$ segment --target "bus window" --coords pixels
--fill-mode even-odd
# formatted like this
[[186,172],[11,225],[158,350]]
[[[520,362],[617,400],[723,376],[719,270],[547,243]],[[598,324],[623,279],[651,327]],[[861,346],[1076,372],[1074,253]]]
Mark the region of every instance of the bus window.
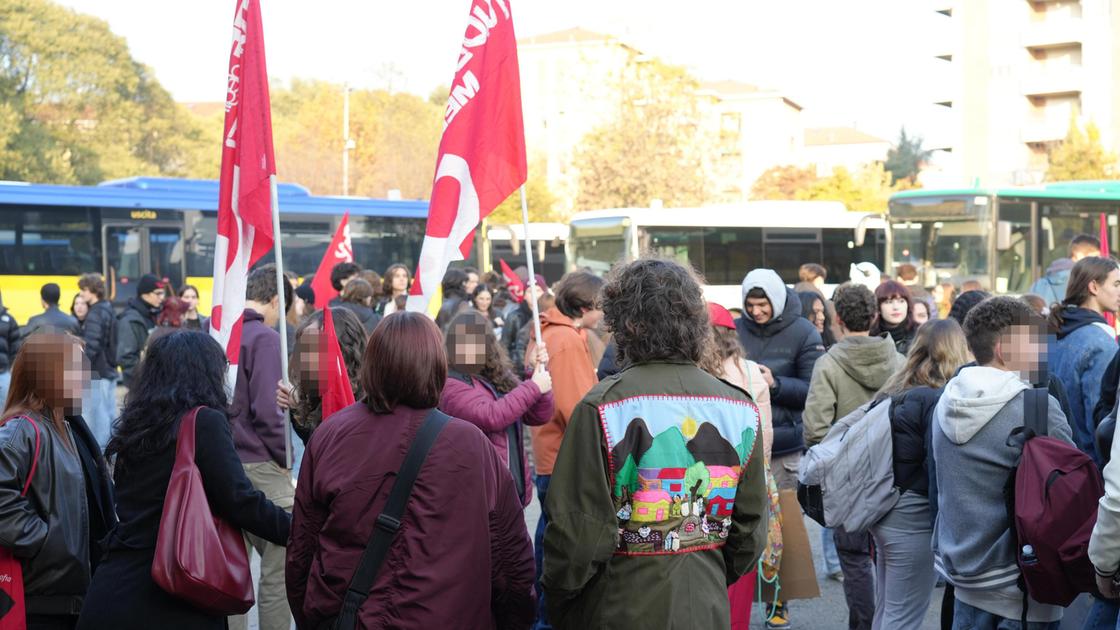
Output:
[[[380,274],[393,264],[402,263],[412,269],[419,259],[425,228],[425,221],[421,219],[411,219],[359,216],[350,215],[350,231],[355,261],[364,268],[371,269]],[[471,257],[477,260],[476,253],[479,249],[477,233]]]
[[575,222],[571,223],[568,244],[568,259],[570,267],[567,271],[586,270],[602,275],[607,273],[615,263],[626,260],[630,256],[628,240],[630,230],[622,219],[610,218]]
[[5,214],[10,213],[18,240],[16,267],[7,272],[22,275],[47,275],[76,276],[82,273],[99,269],[99,248],[94,246],[93,227],[88,210],[77,208],[58,208],[36,209],[11,207],[5,210]]
[[995,292],[1000,293],[1023,293],[1028,291],[1034,279],[1031,267],[1031,216],[1029,203],[1000,202],[999,211],[999,224],[997,230],[997,263]]
[[148,231],[150,266],[150,272],[160,278],[166,278],[176,291],[184,285],[183,266],[183,241],[181,229],[176,228],[150,227]]
[[749,271],[763,266],[762,247],[762,228],[730,227],[709,227],[704,229],[704,246],[703,271],[706,283],[710,285],[739,285]]
[[217,228],[216,212],[186,211],[184,215],[184,248],[186,252],[187,277],[204,278],[213,276],[214,266],[213,260]]
[[106,283],[110,293],[109,297],[113,303],[121,304],[136,296],[136,283],[142,274],[141,268],[142,228],[129,226],[106,226],[104,230],[105,234],[106,264]]
[[[285,272],[291,271],[302,277],[313,277],[333,237],[334,229],[328,219],[295,221],[288,219],[282,219],[281,226],[282,239],[281,244]],[[268,251],[258,262],[255,267],[275,262],[275,248]]]
[[821,230],[813,228],[769,228],[764,231],[764,263],[766,267],[773,270],[786,282],[792,284],[797,282],[800,265],[809,262],[822,262],[821,241]]
[[[1100,230],[1100,212],[1110,216],[1116,211],[1114,207],[1072,202],[1065,203],[1040,203],[1041,224],[1039,249],[1040,255],[1040,272],[1045,274],[1047,267],[1060,259],[1068,258],[1070,241],[1076,236],[1084,234],[1099,238]],[[1113,225],[1108,228],[1110,249],[1116,249],[1116,227]]]
[[639,230],[640,248],[643,252],[647,250],[657,255],[671,259],[683,265],[690,266],[702,274],[706,273],[704,266],[705,258],[705,247],[704,228],[692,227],[649,227]]
[[871,229],[867,230],[863,245],[856,247],[854,230],[846,228],[822,228],[821,260],[804,262],[817,262],[825,267],[827,274],[827,282],[831,284],[842,284],[850,278],[851,265],[863,262],[871,262],[879,266],[884,257],[885,247],[883,231],[879,229]]

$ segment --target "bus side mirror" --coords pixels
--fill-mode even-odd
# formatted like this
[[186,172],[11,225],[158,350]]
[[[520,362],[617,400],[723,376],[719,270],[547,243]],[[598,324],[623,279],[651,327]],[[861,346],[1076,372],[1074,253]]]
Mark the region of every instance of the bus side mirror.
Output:
[[997,227],[996,248],[1000,251],[1004,251],[1010,249],[1011,245],[1012,225],[1010,221],[997,221]]
[[872,219],[877,218],[876,215],[866,215],[860,219],[854,230],[854,246],[858,248],[864,246],[866,240],[867,230],[867,222]]

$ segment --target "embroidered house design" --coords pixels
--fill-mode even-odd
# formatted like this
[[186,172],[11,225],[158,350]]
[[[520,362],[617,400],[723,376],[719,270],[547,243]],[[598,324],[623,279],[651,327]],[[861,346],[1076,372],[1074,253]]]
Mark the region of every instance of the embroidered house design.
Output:
[[[617,401],[600,408],[600,418],[609,447],[613,495],[620,511],[629,500],[632,508],[628,522],[621,520],[618,553],[677,553],[717,547],[725,542],[728,528],[721,523],[732,514],[741,471],[754,447],[759,431],[759,414],[753,403],[731,399],[682,396],[644,396]],[[639,538],[645,543],[653,536],[634,536],[639,528],[653,530],[664,543],[658,546],[636,545]]]

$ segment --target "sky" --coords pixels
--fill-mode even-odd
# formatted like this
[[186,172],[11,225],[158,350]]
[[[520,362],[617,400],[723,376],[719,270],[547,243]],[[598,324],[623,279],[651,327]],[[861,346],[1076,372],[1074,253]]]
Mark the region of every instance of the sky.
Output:
[[[689,2],[658,0],[512,0],[515,27],[520,38],[578,26],[617,36],[646,53],[687,67],[703,80],[732,79],[781,90],[804,107],[805,126],[853,126],[887,139],[895,139],[902,124],[935,142],[942,125],[933,102],[928,70],[935,64],[930,23],[937,18],[928,3],[879,0],[840,2],[833,0],[693,0]],[[428,96],[436,86],[449,84],[470,4],[469,0],[408,0],[400,3],[371,0],[264,0],[262,7],[269,74],[273,79],[320,79],[365,88],[386,88]],[[64,6],[105,19],[114,33],[125,37],[134,58],[152,67],[159,80],[179,102],[223,100],[235,0],[55,0]]]

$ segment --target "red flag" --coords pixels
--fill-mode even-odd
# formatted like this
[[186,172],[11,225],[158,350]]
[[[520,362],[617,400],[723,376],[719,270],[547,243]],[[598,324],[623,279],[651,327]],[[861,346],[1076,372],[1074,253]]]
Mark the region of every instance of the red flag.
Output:
[[322,401],[321,416],[324,421],[337,411],[354,403],[355,399],[346,367],[336,335],[331,308],[323,309],[323,328],[320,344],[320,375],[319,384]]
[[338,293],[333,287],[330,280],[331,271],[335,265],[344,262],[353,262],[354,258],[348,222],[348,211],[343,217],[333,238],[316,272],[311,285],[315,295],[316,308],[325,308]]
[[516,41],[508,0],[473,0],[445,113],[445,125],[439,148],[425,237],[408,303],[408,310],[425,312],[429,301],[436,292],[450,261],[464,260],[470,251],[476,226],[526,180],[527,173]]
[[500,266],[503,274],[508,282],[508,288],[514,301],[519,303],[524,299],[525,285],[524,283],[509,266],[504,259],[500,259]]
[[[1099,231],[1099,238],[1101,245],[1101,257],[1110,257],[1109,235],[1106,217],[1106,213],[1099,213],[1099,220],[1100,224]],[[1105,312],[1104,317],[1107,323],[1114,328],[1116,324],[1116,314],[1109,312]]]
[[273,247],[272,188],[275,172],[265,54],[259,0],[237,0],[227,81],[226,110],[220,179],[217,234],[214,259],[213,310],[211,320],[211,333],[225,348],[230,364],[230,374],[235,375],[239,355],[242,320],[248,269]]

